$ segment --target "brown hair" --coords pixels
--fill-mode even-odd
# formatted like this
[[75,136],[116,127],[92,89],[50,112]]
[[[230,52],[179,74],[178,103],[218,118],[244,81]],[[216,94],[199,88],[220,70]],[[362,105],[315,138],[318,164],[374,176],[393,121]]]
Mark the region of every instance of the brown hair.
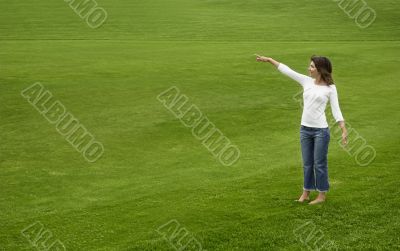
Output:
[[330,61],[327,57],[313,55],[312,57],[311,55],[311,61],[314,62],[315,66],[320,74],[321,74],[321,79],[329,85],[335,84],[334,83],[332,76],[332,65]]

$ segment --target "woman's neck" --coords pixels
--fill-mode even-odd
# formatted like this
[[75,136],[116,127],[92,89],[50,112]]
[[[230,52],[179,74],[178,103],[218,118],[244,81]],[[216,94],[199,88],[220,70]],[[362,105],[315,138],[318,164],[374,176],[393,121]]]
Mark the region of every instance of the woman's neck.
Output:
[[323,79],[319,76],[315,79],[315,84],[320,85],[328,85],[323,81],[325,80],[321,80]]

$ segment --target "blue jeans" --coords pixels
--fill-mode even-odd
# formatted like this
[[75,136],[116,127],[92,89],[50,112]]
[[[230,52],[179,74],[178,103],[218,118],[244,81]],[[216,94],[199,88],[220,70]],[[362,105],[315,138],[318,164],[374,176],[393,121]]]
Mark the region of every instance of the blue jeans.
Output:
[[320,192],[326,192],[329,190],[328,173],[327,157],[328,151],[328,147],[330,140],[330,132],[329,127],[325,128],[318,128],[308,127],[301,125],[300,132],[300,138],[302,154],[303,163],[304,179],[304,183],[303,190],[309,191],[316,190]]

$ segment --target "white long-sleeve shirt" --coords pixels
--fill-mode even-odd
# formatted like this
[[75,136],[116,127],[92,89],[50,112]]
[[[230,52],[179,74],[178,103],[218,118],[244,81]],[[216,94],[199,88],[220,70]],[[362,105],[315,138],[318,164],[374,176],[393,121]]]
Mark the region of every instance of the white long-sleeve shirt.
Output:
[[329,100],[331,107],[332,113],[336,121],[344,121],[339,105],[338,98],[337,90],[335,85],[319,85],[315,84],[315,79],[305,75],[298,73],[294,71],[284,64],[280,63],[277,69],[282,73],[288,76],[299,83],[303,88],[303,111],[302,115],[301,124],[308,127],[323,128],[329,127],[326,119],[325,110],[328,100]]

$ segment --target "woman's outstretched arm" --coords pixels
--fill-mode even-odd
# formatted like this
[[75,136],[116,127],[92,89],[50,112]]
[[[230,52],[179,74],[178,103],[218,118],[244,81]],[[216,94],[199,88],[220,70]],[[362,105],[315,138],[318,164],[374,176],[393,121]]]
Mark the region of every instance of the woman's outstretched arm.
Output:
[[294,80],[303,86],[309,81],[311,80],[311,78],[305,75],[296,72],[284,64],[277,61],[269,57],[266,57],[255,54],[256,58],[257,61],[262,62],[268,62],[272,64],[282,73],[286,75]]

